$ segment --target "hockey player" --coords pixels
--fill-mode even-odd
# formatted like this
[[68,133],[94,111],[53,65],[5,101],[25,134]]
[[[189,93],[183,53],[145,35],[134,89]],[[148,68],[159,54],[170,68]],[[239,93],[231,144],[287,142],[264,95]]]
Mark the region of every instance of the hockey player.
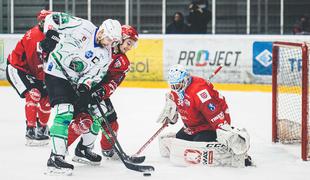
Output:
[[[176,124],[179,113],[184,125],[178,132],[163,136],[159,138],[161,155],[165,157],[170,157],[171,161],[177,164],[196,164],[200,163],[217,166],[222,165],[238,167],[242,167],[249,164],[250,160],[246,154],[249,148],[249,137],[245,129],[240,130],[232,127],[230,124],[230,117],[227,104],[224,97],[215,89],[210,81],[195,76],[191,76],[186,68],[181,65],[173,65],[168,72],[168,80],[171,90],[166,96],[166,105],[158,121],[162,123],[167,121],[171,124]],[[208,154],[212,151],[212,155]]]
[[45,36],[43,32],[43,28],[44,18],[52,12],[46,10],[42,10],[37,15],[38,24],[26,32],[22,39],[18,42],[15,48],[9,56],[8,59],[6,71],[7,79],[17,92],[21,98],[25,98],[26,102],[25,108],[26,120],[26,145],[33,146],[43,145],[48,144],[49,140],[48,129],[47,123],[50,115],[50,105],[46,87],[43,81],[44,78],[43,65],[36,52],[36,45],[39,41],[43,40]]
[[[109,67],[107,75],[99,84],[99,86],[95,88],[95,91],[102,101],[102,108],[106,110],[106,117],[112,128],[116,135],[117,134],[118,128],[117,115],[111,102],[110,97],[115,90],[121,83],[125,78],[126,74],[129,70],[130,62],[125,54],[134,47],[138,40],[138,34],[136,30],[132,27],[127,25],[122,25],[122,43],[117,46],[113,48],[113,60]],[[102,121],[100,113],[96,107],[91,108],[93,111],[92,115],[94,120],[92,127],[88,130],[93,121],[89,114],[83,112],[78,114],[75,119],[70,125],[69,127],[68,146],[70,146],[82,133],[82,137],[75,150],[75,156],[72,161],[95,165],[97,165],[101,162],[96,161],[90,156],[86,156],[87,152],[83,152],[84,148],[85,149],[91,148],[95,142],[96,136],[101,128],[104,128],[105,132],[109,132]],[[102,151],[102,154],[106,157],[116,159],[118,155],[115,155],[111,145],[103,134],[100,142]]]
[[[52,151],[47,163],[49,174],[60,174],[71,175],[74,166],[65,161],[65,155],[67,147],[68,127],[73,117],[74,106],[75,102],[79,107],[87,107],[90,102],[92,96],[90,92],[91,88],[101,81],[106,74],[108,67],[111,62],[111,46],[121,41],[121,24],[116,20],[109,19],[104,21],[98,28],[89,21],[62,13],[52,14],[52,19],[55,24],[51,24],[47,26],[49,30],[47,30],[46,37],[40,44],[43,54],[48,54],[47,59],[44,65],[44,70],[46,74],[45,79],[50,98],[52,109],[54,115],[54,121],[50,131],[52,142]],[[63,28],[56,28],[63,25]]]

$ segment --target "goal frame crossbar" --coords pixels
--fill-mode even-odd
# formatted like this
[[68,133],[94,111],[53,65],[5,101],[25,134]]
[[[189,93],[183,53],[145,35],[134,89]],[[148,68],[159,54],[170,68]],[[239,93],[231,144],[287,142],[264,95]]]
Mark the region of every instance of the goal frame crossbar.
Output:
[[279,48],[283,47],[290,48],[300,48],[302,53],[302,89],[301,91],[302,95],[301,118],[301,156],[302,160],[307,161],[308,159],[308,136],[308,101],[309,79],[308,75],[309,67],[308,68],[309,62],[309,52],[307,43],[284,42],[277,41],[273,43],[272,54],[272,142],[278,142],[279,140],[277,136],[278,132],[277,125],[277,98],[278,94],[277,81],[278,64],[279,52]]

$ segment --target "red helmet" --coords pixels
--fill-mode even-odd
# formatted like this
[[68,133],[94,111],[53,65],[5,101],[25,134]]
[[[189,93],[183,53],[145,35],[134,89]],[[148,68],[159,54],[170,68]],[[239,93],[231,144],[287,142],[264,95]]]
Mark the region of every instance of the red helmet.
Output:
[[126,25],[122,25],[122,36],[123,40],[124,40],[129,38],[135,40],[133,41],[138,41],[138,33],[135,28],[131,27],[133,26]]
[[37,15],[37,21],[39,22],[45,19],[46,16],[52,13],[52,11],[43,9],[43,10],[40,11]]

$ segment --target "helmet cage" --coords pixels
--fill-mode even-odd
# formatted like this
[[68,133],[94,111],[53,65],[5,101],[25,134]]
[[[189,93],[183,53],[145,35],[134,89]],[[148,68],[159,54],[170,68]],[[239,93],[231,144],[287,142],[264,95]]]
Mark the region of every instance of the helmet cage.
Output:
[[176,67],[169,69],[168,82],[169,83],[171,90],[172,90],[176,92],[180,92],[185,90],[189,84],[191,80],[190,74],[184,69],[181,69],[177,67]]

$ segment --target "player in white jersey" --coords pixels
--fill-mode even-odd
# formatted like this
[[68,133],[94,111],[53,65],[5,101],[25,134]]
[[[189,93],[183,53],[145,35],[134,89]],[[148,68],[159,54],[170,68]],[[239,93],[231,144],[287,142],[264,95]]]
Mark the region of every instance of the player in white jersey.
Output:
[[[118,21],[109,19],[104,21],[100,27],[98,28],[89,21],[71,16],[61,13],[56,13],[51,15],[56,25],[47,25],[46,38],[39,43],[44,55],[48,54],[44,64],[45,80],[50,98],[52,109],[52,113],[54,116],[54,122],[50,130],[52,145],[52,151],[47,163],[49,174],[62,174],[71,175],[74,166],[65,161],[65,155],[67,147],[68,126],[73,117],[74,103],[82,107],[87,106],[90,102],[91,98],[90,89],[99,82],[100,82],[105,75],[111,61],[111,46],[121,41],[121,26]],[[79,95],[78,97],[75,89],[77,89]]]

